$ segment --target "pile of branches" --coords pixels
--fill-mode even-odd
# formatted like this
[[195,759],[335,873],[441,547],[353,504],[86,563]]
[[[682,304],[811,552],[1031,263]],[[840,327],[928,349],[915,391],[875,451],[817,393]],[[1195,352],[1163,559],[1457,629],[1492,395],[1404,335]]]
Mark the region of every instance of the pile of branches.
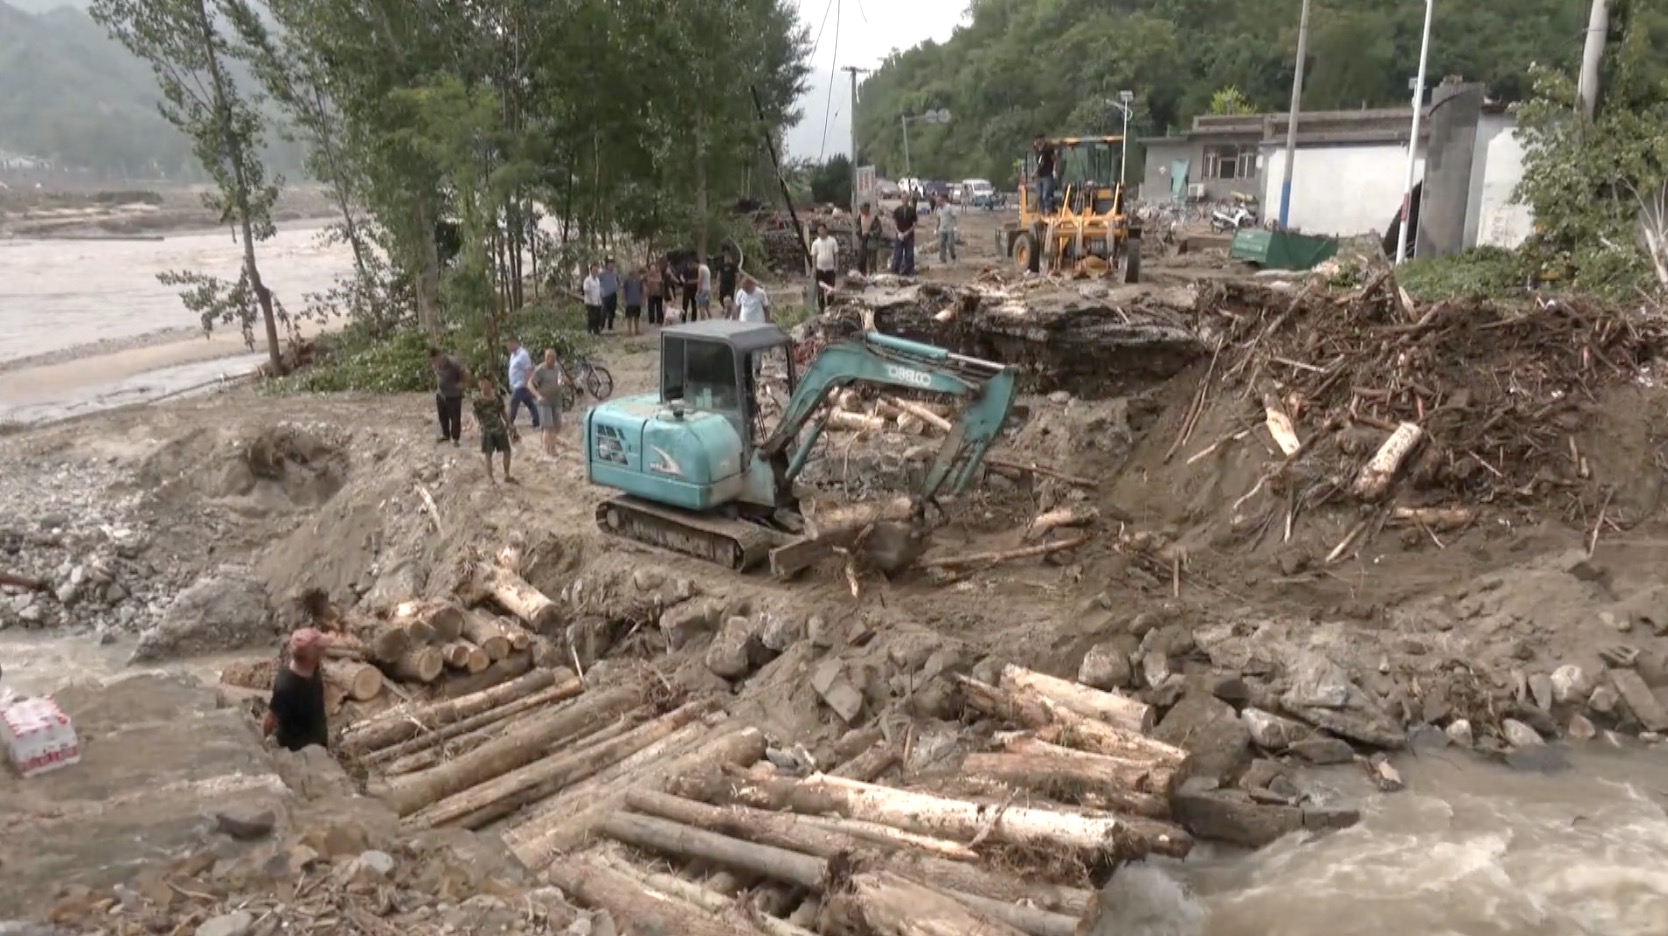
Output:
[[[1630,381],[1668,346],[1668,324],[1662,319],[1570,297],[1540,297],[1520,308],[1473,300],[1453,300],[1420,307],[1397,287],[1389,269],[1381,269],[1359,289],[1342,296],[1328,295],[1318,282],[1289,298],[1251,309],[1239,304],[1217,305],[1223,332],[1216,365],[1226,378],[1261,396],[1272,435],[1283,424],[1293,433],[1282,445],[1289,463],[1318,462],[1333,479],[1356,477],[1355,494],[1363,500],[1381,499],[1397,484],[1409,504],[1532,503],[1565,493],[1578,508],[1598,489],[1578,440],[1606,386]],[[1364,478],[1363,456],[1374,456],[1392,475],[1374,482]],[[1400,431],[1401,450],[1385,453],[1382,434]]]

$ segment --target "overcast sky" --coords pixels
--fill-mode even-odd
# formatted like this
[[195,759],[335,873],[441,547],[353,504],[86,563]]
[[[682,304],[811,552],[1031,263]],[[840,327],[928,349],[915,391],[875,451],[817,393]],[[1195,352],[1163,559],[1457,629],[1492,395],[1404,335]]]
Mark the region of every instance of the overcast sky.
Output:
[[873,70],[893,50],[911,47],[927,40],[942,42],[951,36],[967,6],[967,0],[794,0],[816,46],[811,62],[810,88],[799,103],[805,118],[786,134],[786,148],[791,156],[819,159],[849,150],[850,78],[838,69],[849,65]]

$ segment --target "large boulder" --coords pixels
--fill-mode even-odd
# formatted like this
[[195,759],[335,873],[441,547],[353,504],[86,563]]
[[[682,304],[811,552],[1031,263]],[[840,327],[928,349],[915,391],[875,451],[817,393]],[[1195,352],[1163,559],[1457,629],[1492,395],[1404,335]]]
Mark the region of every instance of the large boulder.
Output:
[[1207,693],[1196,691],[1187,694],[1173,706],[1152,732],[1156,738],[1184,749],[1190,753],[1190,775],[1221,781],[1235,775],[1251,762],[1249,729],[1232,707]]
[[200,578],[177,596],[164,611],[158,623],[142,634],[132,658],[136,663],[270,645],[277,634],[270,597],[264,584],[246,567],[225,566]]
[[1303,653],[1292,668],[1291,688],[1281,697],[1281,705],[1290,715],[1344,738],[1383,748],[1401,748],[1405,742],[1405,731],[1402,725],[1391,717],[1376,699],[1354,683],[1347,671],[1319,652],[1309,651]]

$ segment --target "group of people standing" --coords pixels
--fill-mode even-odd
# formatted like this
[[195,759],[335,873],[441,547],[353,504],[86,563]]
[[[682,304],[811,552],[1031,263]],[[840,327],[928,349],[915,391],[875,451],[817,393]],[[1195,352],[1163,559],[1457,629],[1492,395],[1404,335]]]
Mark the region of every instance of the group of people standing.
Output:
[[[916,238],[920,219],[917,207],[918,195],[907,191],[892,213],[894,236],[888,268],[892,274],[911,276],[916,275]],[[882,219],[866,201],[860,207],[856,220],[856,238],[858,245],[858,269],[864,276],[877,271],[879,246],[883,236]],[[932,214],[936,219],[936,234],[939,262],[946,263],[956,260],[957,211],[946,198],[935,196],[930,201]]]
[[[485,459],[489,480],[496,482],[493,458],[501,455],[504,480],[510,484],[518,483],[511,472],[512,444],[520,439],[514,423],[522,405],[530,411],[533,428],[540,430],[545,453],[554,458],[563,409],[562,392],[568,379],[553,349],[546,349],[538,366],[517,339],[511,338],[506,343],[509,359],[507,374],[508,398],[501,394],[490,376],[483,374],[475,381],[476,390],[469,404],[480,434],[480,450]],[[440,430],[437,442],[460,446],[465,388],[470,384],[470,371],[462,361],[434,346],[427,351],[437,383],[436,401]]]
[[[648,324],[653,326],[718,317],[733,318],[737,316],[738,297],[743,281],[739,260],[727,248],[718,261],[716,273],[717,299],[723,314],[715,316],[713,309],[715,270],[706,261],[691,258],[677,264],[668,259],[652,265],[640,265],[622,278],[614,258],[593,266],[582,283],[587,331],[595,336],[613,332],[622,304],[627,335],[640,335],[645,310]],[[668,319],[668,307],[675,294],[680,301]]]

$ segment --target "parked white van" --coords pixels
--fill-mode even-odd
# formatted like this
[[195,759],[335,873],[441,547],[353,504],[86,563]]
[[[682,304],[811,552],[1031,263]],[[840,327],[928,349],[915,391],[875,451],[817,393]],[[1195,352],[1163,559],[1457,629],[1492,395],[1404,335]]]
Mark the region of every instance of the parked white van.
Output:
[[994,203],[995,188],[990,181],[982,179],[965,179],[961,184],[966,203],[974,207],[992,207]]

